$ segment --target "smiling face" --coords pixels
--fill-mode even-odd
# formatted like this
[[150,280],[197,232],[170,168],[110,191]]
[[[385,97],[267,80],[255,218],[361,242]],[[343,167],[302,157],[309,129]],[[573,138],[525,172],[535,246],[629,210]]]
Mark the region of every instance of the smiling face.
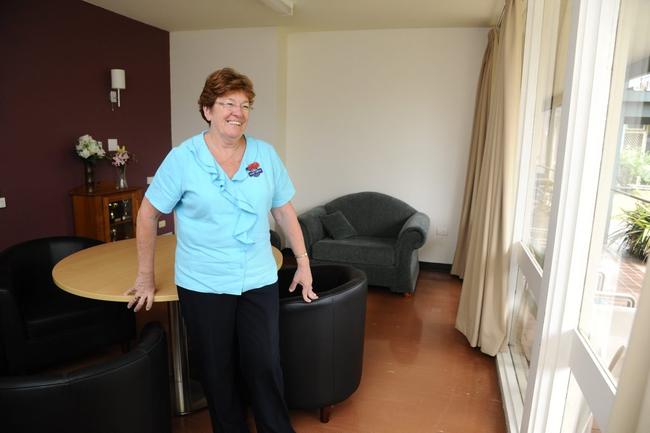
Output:
[[244,91],[234,91],[217,98],[211,107],[203,107],[203,113],[205,117],[210,123],[210,132],[217,135],[226,143],[236,143],[243,135],[247,125],[250,108],[250,102]]

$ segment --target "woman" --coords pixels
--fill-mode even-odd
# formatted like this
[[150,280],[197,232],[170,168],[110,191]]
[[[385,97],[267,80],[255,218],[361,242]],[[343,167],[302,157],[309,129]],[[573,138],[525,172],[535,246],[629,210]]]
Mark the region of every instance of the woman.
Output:
[[293,432],[283,395],[283,381],[279,358],[277,270],[269,239],[268,211],[282,229],[297,260],[297,269],[289,291],[301,285],[303,298],[306,303],[318,298],[312,289],[312,276],[301,230],[291,200],[295,191],[284,166],[272,146],[262,141],[244,135],[255,94],[249,78],[229,68],[216,70],[208,77],[199,99],[199,111],[210,127],[171,150],[158,169],[141,205],[137,220],[138,272],[128,307],[137,311],[144,307],[149,310],[155,297],[154,276],[154,254],[158,218],[164,213],[176,212],[177,245],[175,263],[175,275],[181,310],[201,367],[201,380],[207,399],[214,432],[248,432],[235,375],[240,370],[249,392],[258,432]]

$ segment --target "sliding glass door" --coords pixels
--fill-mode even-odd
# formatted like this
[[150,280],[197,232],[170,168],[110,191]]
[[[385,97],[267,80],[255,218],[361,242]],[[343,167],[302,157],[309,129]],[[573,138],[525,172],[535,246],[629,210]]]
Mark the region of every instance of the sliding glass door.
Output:
[[605,431],[614,399],[646,270],[646,261],[650,246],[650,143],[648,133],[650,116],[650,0],[623,0],[618,25],[604,141],[587,266],[582,292],[580,315],[577,328],[574,332],[570,366],[572,374],[563,416],[562,433],[580,433]]
[[544,30],[545,37],[538,40],[539,60],[528,69],[529,89],[524,93],[528,104],[524,122],[526,126],[522,139],[525,143],[523,151],[518,199],[517,226],[515,230],[516,241],[513,245],[510,283],[513,289],[512,317],[510,322],[508,364],[512,366],[513,400],[513,410],[517,411],[519,419],[527,390],[535,337],[537,333],[538,304],[541,297],[542,283],[556,173],[556,167],[567,58],[568,35],[572,0],[530,2],[529,17],[537,11],[539,15],[537,25]]
[[511,363],[522,403],[514,431],[536,433],[584,433],[606,431],[646,269],[645,261],[650,248],[650,32],[650,0],[547,0],[529,9],[525,99],[521,138],[522,158],[510,284],[513,302],[508,356],[499,355],[499,364]]

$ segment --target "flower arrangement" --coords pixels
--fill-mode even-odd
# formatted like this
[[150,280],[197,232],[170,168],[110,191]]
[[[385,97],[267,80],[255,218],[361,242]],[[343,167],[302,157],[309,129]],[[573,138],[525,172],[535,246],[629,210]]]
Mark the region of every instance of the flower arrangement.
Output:
[[116,151],[112,153],[110,159],[113,166],[117,168],[118,175],[117,179],[116,188],[119,189],[123,189],[128,187],[126,176],[126,166],[131,162],[136,160],[134,154],[128,151],[125,146],[120,146]]
[[106,153],[102,146],[101,142],[94,139],[90,135],[86,134],[78,138],[78,143],[75,147],[77,155],[84,160],[89,162],[93,162],[97,160],[103,159],[106,157]]
[[120,146],[117,151],[114,152],[111,157],[111,164],[116,167],[124,167],[133,160],[135,160],[134,156],[131,152],[127,151],[125,146]]

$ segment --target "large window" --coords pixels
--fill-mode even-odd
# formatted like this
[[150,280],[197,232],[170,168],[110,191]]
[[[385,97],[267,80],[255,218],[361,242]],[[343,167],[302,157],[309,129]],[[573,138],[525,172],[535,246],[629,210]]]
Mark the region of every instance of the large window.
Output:
[[[592,232],[577,335],[572,351],[584,353],[571,368],[592,371],[576,382],[581,391],[568,394],[564,414],[564,425],[574,426],[566,432],[600,432],[606,428],[612,401],[615,393],[625,356],[646,269],[646,260],[650,251],[650,143],[648,139],[648,126],[650,122],[650,27],[649,0],[622,0],[618,28],[604,143]],[[592,385],[600,383],[604,391],[601,396],[586,392]]]
[[523,243],[543,269],[544,263],[556,170],[557,154],[564,89],[568,42],[571,19],[571,0],[545,1],[543,27],[547,29],[547,35],[542,41],[536,100],[536,107],[532,131],[532,152],[527,172],[531,176],[528,181],[528,193],[526,205],[526,219]]
[[[643,282],[650,245],[650,18],[650,0],[539,0],[528,14],[526,80],[522,126],[522,157],[510,283],[512,296],[510,352],[497,358],[500,367],[508,361],[515,372],[511,392],[523,397],[523,406],[518,416],[521,422],[510,430],[525,433],[593,433],[606,431]],[[505,402],[510,401],[508,388],[504,386]]]
[[520,200],[525,201],[522,229],[516,235],[519,239],[515,245],[513,259],[515,264],[513,268],[515,291],[509,341],[509,351],[519,394],[519,398],[522,402],[526,392],[535,336],[537,329],[539,290],[541,286],[554,188],[559,131],[567,56],[568,32],[571,10],[571,0],[562,0],[555,2],[545,2],[543,8],[543,26],[547,29],[546,36],[541,42],[540,59],[536,73],[536,84],[529,94],[533,102],[530,109],[530,128],[525,129],[524,138],[530,149],[530,159],[521,163],[522,178],[527,186],[524,195],[520,195]]

